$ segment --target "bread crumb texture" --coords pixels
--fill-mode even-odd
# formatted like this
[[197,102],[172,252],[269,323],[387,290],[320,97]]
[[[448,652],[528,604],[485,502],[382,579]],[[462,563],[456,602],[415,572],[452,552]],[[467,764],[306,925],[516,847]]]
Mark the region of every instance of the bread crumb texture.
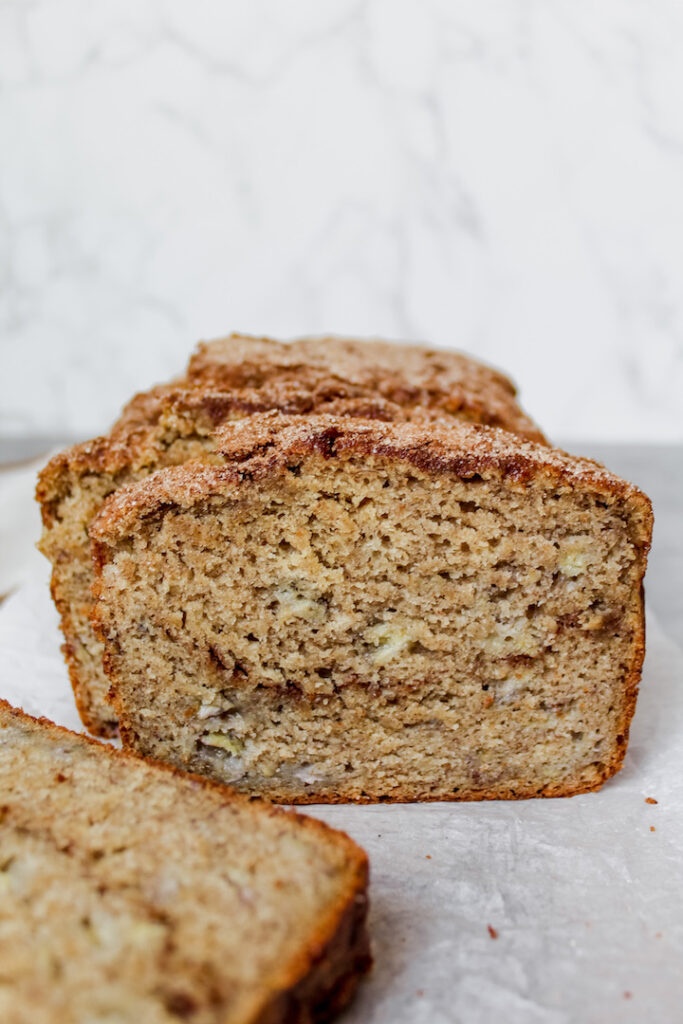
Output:
[[370,964],[365,930],[367,865],[365,855],[345,836],[318,823],[240,797],[219,786],[120,753],[42,721],[36,721],[0,701],[0,1020],[5,1024],[269,1024],[323,1021],[351,997],[357,978]]
[[44,526],[40,548],[53,565],[51,586],[65,640],[64,650],[79,711],[86,726],[97,735],[114,736],[118,724],[106,696],[110,686],[102,666],[102,647],[91,627],[93,579],[89,527],[106,497],[119,488],[146,477],[159,469],[197,459],[215,463],[215,432],[227,424],[269,410],[301,415],[323,411],[337,415],[385,421],[452,419],[500,426],[523,437],[543,441],[543,436],[517,403],[514,386],[504,375],[462,354],[436,351],[425,347],[332,338],[306,339],[289,344],[261,338],[235,335],[199,346],[183,378],[135,396],[109,435],[71,448],[54,457],[41,473],[37,490]]
[[106,502],[93,528],[99,571],[97,616],[124,742],[140,752],[281,801],[464,799],[570,794],[596,788],[620,767],[625,752],[643,655],[642,580],[651,531],[651,508],[645,495],[599,466],[485,427],[366,423],[333,417],[277,418],[267,415],[243,421],[218,439],[229,460],[221,467],[192,462],[119,492]]

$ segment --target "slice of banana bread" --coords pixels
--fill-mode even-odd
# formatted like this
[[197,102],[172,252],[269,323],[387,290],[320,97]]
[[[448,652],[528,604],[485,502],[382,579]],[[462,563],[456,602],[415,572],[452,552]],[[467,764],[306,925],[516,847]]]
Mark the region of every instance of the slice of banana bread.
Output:
[[[214,432],[220,424],[266,410],[305,414],[324,409],[340,414],[381,419],[424,419],[441,415],[501,420],[508,429],[532,436],[542,436],[514,401],[514,387],[501,375],[464,356],[440,353],[441,362],[434,364],[432,351],[416,347],[406,348],[417,371],[422,363],[434,377],[441,366],[447,368],[437,401],[431,401],[427,373],[423,367],[420,389],[400,394],[396,386],[388,388],[401,405],[384,400],[378,349],[388,376],[397,360],[393,346],[355,342],[300,342],[307,347],[291,362],[281,355],[289,346],[263,339],[237,337],[203,347],[191,362],[188,378],[135,396],[109,435],[69,449],[53,458],[40,475],[37,490],[44,526],[40,548],[52,564],[51,591],[59,613],[65,642],[63,648],[81,719],[91,732],[108,737],[116,733],[116,717],[106,698],[109,685],[102,667],[102,649],[92,630],[92,568],[88,529],[104,498],[123,485],[142,478],[164,466],[178,464],[197,457],[212,458]],[[363,384],[342,378],[334,354],[339,346],[351,346],[354,356],[349,378],[368,365]],[[306,354],[316,365],[309,367],[301,361]],[[257,368],[262,358],[264,370],[259,377]],[[206,384],[215,368],[213,384]],[[325,366],[334,363],[335,373]]]
[[15,710],[3,701],[0,705],[0,1019],[6,1024],[69,1024],[85,1021],[122,1024],[306,1024],[326,1020],[346,1003],[370,961],[365,928],[367,857],[347,836],[309,819],[248,800],[223,787],[138,759]]
[[286,427],[271,416],[254,416],[220,435],[224,466],[195,463],[166,470],[109,498],[91,530],[98,567],[96,615],[125,744],[141,752],[277,800],[293,802],[500,798],[574,794],[598,787],[621,766],[635,703],[644,647],[642,587],[652,523],[650,501],[639,491],[592,462],[523,441],[502,430],[464,424],[373,423],[333,417],[294,417]]

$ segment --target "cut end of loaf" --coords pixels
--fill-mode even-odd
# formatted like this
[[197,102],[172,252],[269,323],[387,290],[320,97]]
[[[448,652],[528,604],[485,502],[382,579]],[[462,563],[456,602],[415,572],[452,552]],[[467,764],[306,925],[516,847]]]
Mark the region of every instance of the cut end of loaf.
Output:
[[439,351],[420,346],[336,338],[303,339],[289,344],[239,334],[199,346],[183,377],[133,397],[109,435],[69,449],[52,459],[40,476],[36,493],[45,526],[40,548],[52,564],[52,590],[65,640],[64,651],[79,711],[86,726],[98,735],[112,735],[117,728],[107,701],[108,684],[102,668],[102,649],[90,626],[92,577],[88,529],[106,495],[165,466],[197,459],[213,460],[213,435],[222,424],[273,409],[285,414],[305,415],[323,410],[334,415],[392,421],[397,420],[435,421],[442,417],[500,426],[524,438],[544,442],[543,435],[515,401],[515,388],[505,376],[462,354]]
[[255,418],[224,436],[234,463],[227,467],[188,466],[165,472],[110,499],[94,527],[100,571],[98,617],[125,741],[140,751],[282,801],[460,799],[570,794],[595,788],[620,767],[626,747],[643,654],[642,582],[651,526],[651,509],[643,494],[599,467],[486,428],[346,423],[328,416],[284,423],[268,416]]

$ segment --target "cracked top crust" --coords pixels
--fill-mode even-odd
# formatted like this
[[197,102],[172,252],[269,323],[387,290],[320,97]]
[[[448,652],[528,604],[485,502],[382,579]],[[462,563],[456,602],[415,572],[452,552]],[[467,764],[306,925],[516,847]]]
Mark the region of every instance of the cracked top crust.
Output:
[[362,340],[333,337],[305,338],[287,343],[237,334],[200,344],[188,364],[187,377],[190,382],[242,388],[260,388],[276,379],[283,384],[294,382],[314,388],[344,388],[343,397],[363,397],[373,393],[402,406],[420,405],[435,408],[470,421],[503,427],[529,439],[544,442],[543,434],[517,404],[515,386],[504,374],[464,354],[421,346],[376,340]]
[[143,520],[162,514],[170,506],[185,507],[233,491],[236,497],[241,482],[259,480],[292,464],[292,460],[316,453],[325,458],[360,456],[387,458],[410,462],[419,470],[435,474],[452,474],[467,480],[478,476],[503,476],[522,489],[531,482],[544,481],[549,486],[590,489],[610,500],[632,501],[639,512],[637,544],[648,546],[652,523],[651,503],[643,492],[593,461],[520,439],[504,430],[456,421],[437,420],[427,423],[403,422],[387,423],[325,415],[283,417],[280,413],[265,413],[232,423],[217,432],[217,452],[227,460],[224,466],[197,461],[162,470],[141,482],[119,490],[106,501],[91,530],[91,537],[97,542],[111,545],[134,532]]
[[68,447],[54,456],[39,474],[35,497],[43,505],[44,521],[49,520],[49,507],[68,486],[69,474],[115,474],[125,469],[138,470],[156,465],[159,452],[169,438],[199,437],[210,438],[223,426],[260,413],[268,412],[304,416],[321,405],[332,415],[390,422],[407,419],[426,423],[440,420],[443,415],[440,410],[417,407],[406,409],[377,396],[355,398],[342,394],[313,392],[294,383],[274,384],[264,390],[242,389],[228,391],[207,387],[190,388],[165,384],[135,397],[109,434]]
[[209,437],[224,422],[272,410],[293,416],[318,412],[388,421],[404,419],[427,421],[444,416],[499,426],[529,440],[545,443],[543,435],[516,403],[514,386],[505,376],[461,354],[385,342],[338,339],[303,339],[289,344],[235,334],[227,338],[200,344],[189,362],[187,376],[136,395],[125,408],[109,434],[70,447],[53,457],[40,474],[36,497],[42,504],[53,501],[64,485],[67,473],[116,473],[125,468],[140,469],[155,462],[159,446],[169,432],[181,437],[196,434]]

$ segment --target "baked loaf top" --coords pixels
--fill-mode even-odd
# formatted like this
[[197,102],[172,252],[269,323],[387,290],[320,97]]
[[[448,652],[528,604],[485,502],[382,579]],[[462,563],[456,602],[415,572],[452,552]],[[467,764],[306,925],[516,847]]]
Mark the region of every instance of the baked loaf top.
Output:
[[288,343],[236,334],[225,338],[200,344],[188,365],[187,380],[195,384],[209,384],[232,388],[261,388],[276,380],[283,386],[289,381],[319,389],[344,387],[343,397],[378,395],[399,405],[432,407],[465,420],[502,427],[529,439],[544,442],[543,434],[516,403],[516,387],[504,374],[466,355],[417,345],[400,344],[377,340],[362,340],[333,337],[301,339]]
[[461,420],[498,426],[529,440],[545,443],[544,435],[516,403],[516,388],[505,375],[467,355],[413,345],[335,338],[307,338],[288,343],[236,334],[199,345],[191,358],[185,376],[133,396],[109,434],[69,448],[53,457],[40,475],[36,498],[41,502],[49,501],[57,492],[64,473],[116,472],[125,467],[140,468],[153,459],[158,448],[171,434],[208,436],[224,422],[275,409],[290,416],[320,412],[391,421],[402,418],[428,420],[441,414]]
[[278,382],[262,390],[244,389],[229,391],[208,387],[189,388],[166,384],[135,397],[109,434],[69,447],[54,455],[39,475],[35,498],[42,504],[44,525],[50,525],[52,504],[68,491],[71,477],[89,474],[117,474],[123,470],[135,473],[147,468],[151,471],[161,465],[160,454],[173,446],[172,463],[179,464],[198,456],[222,463],[224,459],[215,450],[214,436],[220,429],[256,414],[270,412],[277,416],[306,415],[319,407],[320,401],[328,415],[390,422],[407,420],[424,423],[441,421],[441,410],[419,407],[405,408],[378,396],[352,397],[329,393],[322,399],[319,391],[311,391],[294,383]]
[[161,471],[130,487],[121,488],[106,501],[90,532],[97,542],[112,543],[134,531],[143,518],[163,513],[170,504],[188,507],[241,482],[247,478],[255,481],[292,461],[296,456],[316,451],[328,457],[346,454],[387,457],[412,463],[416,468],[433,473],[449,473],[465,478],[484,475],[503,476],[522,486],[530,480],[544,479],[558,488],[584,484],[607,496],[633,502],[639,507],[643,541],[649,543],[652,519],[651,504],[645,493],[592,460],[523,440],[501,429],[438,419],[430,423],[369,421],[326,415],[284,417],[275,413],[267,413],[236,422],[216,433],[216,452],[226,460],[221,464],[193,461]]
[[0,701],[0,787],[2,791],[2,827],[0,835],[1,948],[0,1018],[7,1024],[71,1024],[76,1020],[143,1021],[147,1024],[247,1024],[327,1020],[330,1013],[344,1005],[369,962],[365,930],[367,867],[366,855],[347,837],[318,822],[246,800],[226,788],[128,755],[29,716]]

